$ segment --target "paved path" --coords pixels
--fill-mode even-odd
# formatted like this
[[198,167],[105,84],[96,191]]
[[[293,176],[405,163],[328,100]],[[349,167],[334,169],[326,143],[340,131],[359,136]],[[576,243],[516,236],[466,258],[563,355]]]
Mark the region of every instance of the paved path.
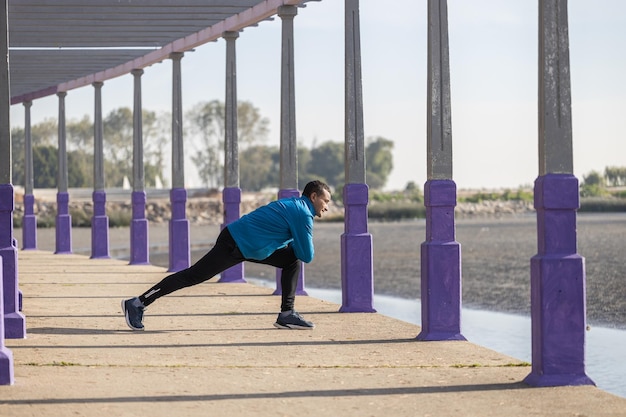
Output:
[[377,314],[338,314],[338,305],[308,297],[297,298],[297,309],[318,326],[312,331],[285,331],[272,327],[280,300],[270,290],[249,284],[221,284],[212,282],[189,288],[157,301],[147,312],[144,332],[132,332],[126,327],[119,305],[122,298],[138,294],[167,273],[155,266],[130,266],[120,260],[93,260],[81,255],[57,255],[44,251],[19,251],[20,287],[24,295],[24,312],[27,318],[28,338],[6,341],[14,356],[16,385],[0,387],[0,416],[22,417],[97,416],[340,416],[626,416],[626,400],[592,387],[529,388],[521,382],[531,369],[519,361],[468,342],[415,342],[420,327]]

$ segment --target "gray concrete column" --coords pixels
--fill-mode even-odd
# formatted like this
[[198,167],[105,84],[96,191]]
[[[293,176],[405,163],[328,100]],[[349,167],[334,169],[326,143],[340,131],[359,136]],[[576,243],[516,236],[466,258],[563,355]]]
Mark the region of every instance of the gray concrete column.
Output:
[[533,386],[593,385],[593,381],[586,375],[585,363],[586,307],[586,281],[584,258],[577,253],[577,239],[576,212],[580,205],[578,180],[573,174],[572,123],[567,0],[539,0],[539,175],[535,182],[534,201],[537,217],[538,252],[531,260],[531,319],[532,341],[532,371],[524,381]]
[[[280,135],[280,173],[278,198],[298,197],[300,193],[298,189],[297,148],[296,125],[295,98],[294,26],[294,19],[297,14],[297,6],[280,6],[278,10],[278,16],[282,19],[281,72],[281,112]],[[303,264],[298,280],[296,294],[301,295],[307,295],[305,288],[305,267]],[[281,276],[282,270],[276,269],[276,286],[275,295],[282,294]]]
[[131,244],[130,265],[142,265],[149,264],[149,253],[148,222],[145,215],[146,201],[146,196],[144,180],[143,145],[141,85],[141,77],[144,72],[141,68],[130,71],[134,78],[133,113],[133,190],[131,196],[132,212],[131,229]]
[[0,385],[10,385],[14,383],[14,369],[12,351],[5,347],[4,339],[9,337],[20,338],[25,337],[25,319],[17,309],[18,304],[17,285],[18,280],[17,267],[17,250],[13,234],[13,212],[15,203],[11,166],[12,162],[11,149],[9,61],[8,22],[8,1],[4,0],[0,12],[0,177]]
[[103,82],[95,82],[91,84],[94,88],[94,169],[93,173],[94,177],[94,191],[103,191],[105,188],[104,165],[103,144],[103,130],[102,107],[102,92]]
[[298,192],[297,150],[296,127],[295,96],[295,80],[294,43],[294,19],[297,14],[297,6],[280,6],[278,10],[278,15],[282,20],[282,38],[281,79],[281,107],[280,142],[280,191],[294,190]]
[[426,239],[421,246],[421,288],[422,330],[417,339],[422,340],[465,340],[461,333],[461,245],[455,241],[455,223],[454,212],[456,204],[456,185],[452,179],[452,147],[450,79],[447,0],[428,0],[428,72],[427,159],[427,181],[425,185],[426,231]]
[[66,91],[57,93],[58,99],[58,161],[57,184],[58,192],[63,193],[67,193],[68,189],[68,171],[67,160],[66,137],[66,123],[65,98],[67,95]]
[[373,245],[372,236],[368,231],[368,210],[369,191],[365,176],[365,150],[363,122],[363,108],[361,62],[360,33],[359,0],[345,0],[345,173],[345,184],[343,192],[345,216],[345,232],[341,237],[342,299],[341,312],[374,312],[373,303],[374,286],[373,267]]
[[143,69],[135,69],[130,72],[134,76],[133,115],[133,191],[143,192],[145,188],[144,178],[143,145],[142,114],[142,102],[141,77],[144,73]]
[[56,254],[72,254],[72,233],[71,216],[69,210],[68,175],[68,171],[66,141],[66,117],[65,102],[66,92],[58,92],[57,95],[59,100],[58,115],[58,151],[57,196],[56,237]]
[[[237,98],[236,65],[236,50],[235,43],[240,33],[233,31],[223,32],[223,36],[226,41],[226,81],[225,104],[225,160],[224,189],[222,195],[224,206],[224,220],[223,227],[240,218],[241,189],[239,187],[238,135],[237,130]],[[222,273],[219,282],[246,282],[244,278],[244,264],[241,263],[230,268]]]
[[224,32],[223,36],[226,41],[226,81],[225,104],[225,163],[224,186],[226,188],[239,187],[238,137],[237,126],[237,88],[236,47],[236,40],[240,33],[233,31]]
[[169,55],[173,65],[172,82],[172,188],[185,188],[184,167],[183,125],[182,98],[182,88],[181,63],[184,53],[180,52],[176,52]]
[[92,195],[94,210],[91,223],[91,228],[92,234],[91,238],[92,250],[91,258],[109,258],[109,221],[106,211],[106,198],[104,168],[103,133],[102,108],[102,90],[103,82],[95,82],[91,84],[94,88],[94,188]]
[[169,224],[169,271],[173,272],[188,268],[190,264],[189,222],[186,218],[186,209],[187,193],[185,188],[184,171],[183,128],[181,60],[184,54],[180,52],[176,52],[169,55],[173,65],[172,82],[172,188],[170,192],[170,201],[172,214]]
[[30,250],[37,249],[37,219],[34,213],[34,174],[32,144],[31,119],[31,113],[32,101],[27,101],[23,103],[24,107],[25,117],[24,132],[25,130],[24,154],[25,172],[24,170],[25,180],[24,209],[24,213],[22,221],[22,242],[24,250]]

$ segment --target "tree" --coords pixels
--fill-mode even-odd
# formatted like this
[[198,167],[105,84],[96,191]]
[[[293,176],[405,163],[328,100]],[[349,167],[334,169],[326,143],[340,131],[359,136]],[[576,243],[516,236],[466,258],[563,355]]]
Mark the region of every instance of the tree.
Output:
[[328,185],[337,189],[341,185],[343,185],[345,177],[344,170],[344,145],[338,142],[327,141],[312,149],[310,153],[310,159],[307,165],[307,170],[310,175],[327,183]]
[[368,138],[368,144],[366,148],[366,183],[373,189],[379,189],[383,188],[387,181],[389,175],[393,168],[393,158],[392,151],[394,143],[390,140],[380,137]]
[[583,177],[583,182],[580,187],[580,192],[581,196],[585,197],[596,196],[601,196],[606,194],[605,183],[604,177],[597,171],[592,171],[587,175]]
[[611,167],[606,167],[605,170],[604,177],[608,186],[619,186],[626,185],[626,167],[619,167],[613,166]]
[[[223,172],[225,125],[225,104],[217,100],[199,103],[186,114],[190,124],[189,131],[193,137],[196,152],[191,158],[197,169],[203,184],[208,187],[217,187],[223,184]],[[243,150],[255,146],[265,140],[268,132],[269,120],[262,117],[258,109],[248,102],[238,102],[238,109],[237,126],[238,132],[238,142]]]
[[259,191],[265,188],[279,185],[279,149],[276,147],[270,147],[262,145],[256,145],[244,149],[240,154],[240,185],[242,189],[250,191]]

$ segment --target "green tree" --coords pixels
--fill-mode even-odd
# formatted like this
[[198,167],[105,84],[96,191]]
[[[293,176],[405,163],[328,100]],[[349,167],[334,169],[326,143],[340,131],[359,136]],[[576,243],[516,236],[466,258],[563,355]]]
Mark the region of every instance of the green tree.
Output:
[[592,171],[588,174],[583,176],[583,181],[580,187],[580,192],[581,196],[585,197],[596,196],[601,196],[607,194],[605,181],[603,176],[597,171]]
[[393,158],[392,151],[394,143],[390,140],[382,137],[368,138],[368,144],[366,148],[366,181],[370,188],[375,189],[379,189],[383,188],[387,181],[389,175],[393,168]]
[[57,149],[55,147],[48,145],[39,146],[33,147],[33,160],[34,182],[34,188],[55,188],[57,183],[58,159]]
[[[212,101],[199,103],[187,113],[187,119],[190,123],[189,131],[192,136],[196,151],[191,158],[197,169],[201,180],[206,187],[217,187],[223,183],[223,170],[225,127],[225,104],[216,99]],[[269,121],[261,116],[259,109],[248,102],[238,102],[238,109],[237,126],[238,132],[238,144],[242,150],[258,145],[266,139],[268,132]]]
[[252,191],[259,191],[265,188],[279,185],[279,149],[276,147],[270,147],[262,145],[255,145],[244,149],[240,154],[240,185],[243,190]]
[[612,166],[610,167],[606,167],[605,170],[604,177],[608,186],[619,186],[626,185],[626,167],[620,167]]
[[338,142],[327,141],[314,148],[310,152],[310,159],[307,168],[308,173],[316,178],[326,182],[328,185],[337,189],[344,183],[345,176],[344,172],[344,145]]

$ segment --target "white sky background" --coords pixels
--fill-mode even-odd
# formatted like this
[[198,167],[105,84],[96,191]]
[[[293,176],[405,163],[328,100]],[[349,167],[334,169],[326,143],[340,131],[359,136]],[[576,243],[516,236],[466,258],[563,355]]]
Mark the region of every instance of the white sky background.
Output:
[[[459,188],[515,188],[533,183],[538,174],[537,150],[538,2],[529,0],[448,0],[452,102],[452,123],[455,182]],[[397,0],[391,3],[374,0],[360,0],[365,137],[381,136],[394,141],[394,167],[386,189],[403,189],[410,180],[421,186],[426,182],[427,1]],[[626,3],[622,0],[569,0],[570,59],[572,80],[574,173],[580,180],[592,170],[603,171],[607,165],[626,166],[626,48]],[[295,59],[297,132],[298,143],[308,147],[330,140],[343,142],[344,135],[344,2],[340,0],[310,2],[295,18]],[[267,144],[279,145],[281,20],[277,16],[274,21],[244,30],[237,41],[238,99],[252,102],[270,122],[271,133]],[[225,98],[225,42],[221,39],[186,54],[182,61],[184,113],[200,102]],[[146,68],[142,81],[142,100],[144,108],[154,111],[171,111],[171,64],[170,60]],[[113,109],[133,106],[133,82],[131,74],[105,82],[103,89],[103,111],[105,116]],[[66,120],[93,117],[93,87],[69,91],[66,101]],[[58,98],[54,96],[34,101],[31,111],[32,123],[58,116]],[[24,126],[24,113],[22,104],[12,106],[12,126]],[[186,161],[186,182],[189,187],[199,186],[194,164]],[[194,147],[187,140],[185,154],[194,153]]]

